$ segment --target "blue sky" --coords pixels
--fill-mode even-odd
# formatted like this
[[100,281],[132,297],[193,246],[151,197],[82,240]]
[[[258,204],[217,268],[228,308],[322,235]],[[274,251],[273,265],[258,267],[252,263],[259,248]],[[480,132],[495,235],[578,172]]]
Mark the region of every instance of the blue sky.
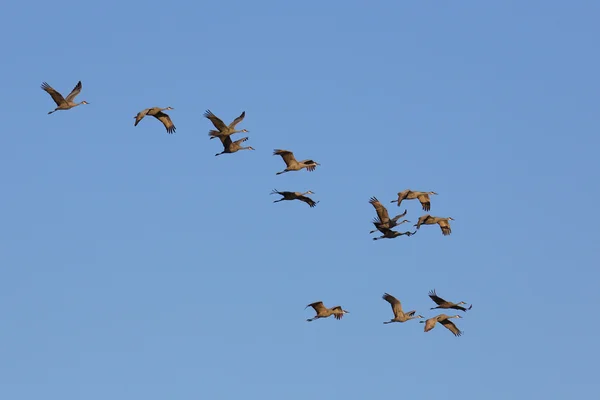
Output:
[[[600,58],[597,51],[599,3],[592,1],[521,1],[279,2],[150,2],[10,2],[1,13],[3,91],[0,172],[2,179],[0,246],[0,397],[13,400],[46,399],[381,399],[387,397],[484,399],[589,397],[600,389],[596,376],[598,281],[598,234],[593,203],[599,195],[598,120]],[[437,226],[423,227],[417,235],[373,242],[368,234],[374,212],[367,200],[376,195],[394,214],[406,210],[414,223],[423,212],[415,200],[398,208],[389,202],[404,188],[439,192],[432,200],[431,215],[453,216],[452,235],[444,238]],[[447,299],[474,304],[457,324],[465,333],[458,339],[440,325],[426,335],[418,322],[384,325],[392,311],[381,295],[387,291],[426,317],[436,315],[426,292],[434,288]],[[214,157],[221,145],[206,135],[213,125],[201,115],[207,107],[228,123],[245,109],[252,151]],[[55,103],[38,87],[44,80],[66,96],[80,79],[84,87],[78,99],[91,104],[49,115]],[[278,147],[321,163],[317,170],[275,175],[285,164],[271,152]],[[151,106],[168,107],[178,132],[171,136],[151,117],[133,127],[135,113]],[[351,311],[341,322],[332,318],[306,323],[314,313],[304,305],[319,300]],[[314,191],[318,206],[312,209],[300,202],[272,203],[271,190]]]

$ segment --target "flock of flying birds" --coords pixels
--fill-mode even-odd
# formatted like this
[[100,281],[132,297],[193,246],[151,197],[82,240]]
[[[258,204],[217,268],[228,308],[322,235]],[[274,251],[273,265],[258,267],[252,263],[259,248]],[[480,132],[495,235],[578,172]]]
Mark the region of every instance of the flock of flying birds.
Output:
[[[210,139],[219,138],[223,147],[223,151],[214,155],[230,154],[242,150],[256,150],[250,146],[241,146],[250,138],[244,137],[233,142],[231,136],[238,133],[248,133],[246,129],[236,130],[236,126],[245,118],[245,111],[228,125],[208,110],[203,115],[210,120],[216,129],[209,131]],[[373,196],[369,202],[375,208],[377,215],[372,222],[376,229],[369,233],[379,232],[383,235],[372,240],[395,238],[399,236],[413,236],[417,231],[398,232],[391,229],[410,220],[397,221],[408,213],[406,209],[403,213],[390,218],[387,209]],[[83,101],[78,103],[74,101],[83,88],[80,80],[66,98],[44,81],[40,87],[51,96],[58,107],[48,113],[48,115],[60,110],[66,110],[90,103]],[[279,175],[287,172],[303,170],[314,171],[319,164],[311,159],[298,161],[290,150],[275,149],[273,155],[280,155],[286,165],[285,169],[275,174]],[[165,108],[153,107],[142,110],[135,117],[134,127],[138,125],[145,116],[152,116],[162,123],[169,134],[173,134],[176,129],[169,115],[163,111],[174,110],[170,106]],[[404,200],[418,199],[424,211],[430,211],[430,200],[429,195],[437,195],[434,191],[427,192],[413,191],[408,189],[398,193],[397,200],[391,201],[399,207]],[[415,316],[415,311],[403,312],[401,302],[390,294],[385,293],[382,298],[391,304],[394,315],[394,319],[383,323],[400,322],[405,322],[411,319],[424,317],[420,315]],[[306,308],[313,307],[317,315],[307,321],[333,316],[339,321],[347,311],[338,306],[331,308],[326,308],[321,301],[309,304]],[[441,314],[435,317],[420,322],[425,323],[425,332],[431,331],[438,321],[458,337],[463,333],[448,319],[453,318],[461,318],[461,315],[450,316]],[[451,235],[449,220],[454,220],[450,217],[435,217],[427,214],[420,217],[415,225],[418,231],[421,225],[439,224],[443,235]],[[283,197],[273,202],[278,202],[286,200],[297,200],[307,203],[312,209],[317,203],[306,195],[315,194],[311,190],[302,193],[297,192],[272,190],[271,194],[278,194]],[[432,308],[455,309],[465,312],[473,306],[466,309],[460,305],[466,302],[452,303],[444,300],[436,295],[435,291],[431,291],[428,296],[439,306]]]
[[[404,313],[400,300],[385,292],[382,298],[390,304],[395,318],[382,323],[387,324],[397,322],[402,323],[414,319],[425,318],[421,315],[415,315],[415,309]],[[433,329],[438,322],[448,329],[456,336],[461,336],[463,332],[459,330],[456,326],[450,319],[455,318],[463,318],[459,315],[449,316],[445,314],[440,314],[436,316],[420,322],[425,324],[424,332],[427,332]],[[312,307],[317,313],[314,318],[307,319],[308,322],[321,318],[326,318],[333,315],[335,319],[341,320],[344,314],[349,313],[340,306],[329,308],[325,307],[322,300],[308,305],[305,308]],[[456,303],[447,301],[437,295],[435,289],[429,292],[429,297],[438,305],[430,309],[453,309],[460,310],[464,312],[471,309],[472,305],[467,308],[460,306],[467,303],[463,301]]]

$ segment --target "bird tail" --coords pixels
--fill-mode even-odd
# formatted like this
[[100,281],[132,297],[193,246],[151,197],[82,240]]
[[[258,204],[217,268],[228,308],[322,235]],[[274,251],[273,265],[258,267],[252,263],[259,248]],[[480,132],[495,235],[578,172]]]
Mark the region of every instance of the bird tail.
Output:
[[211,136],[211,139],[217,137],[221,136],[220,135],[220,132],[215,130],[210,130],[209,132],[209,136]]

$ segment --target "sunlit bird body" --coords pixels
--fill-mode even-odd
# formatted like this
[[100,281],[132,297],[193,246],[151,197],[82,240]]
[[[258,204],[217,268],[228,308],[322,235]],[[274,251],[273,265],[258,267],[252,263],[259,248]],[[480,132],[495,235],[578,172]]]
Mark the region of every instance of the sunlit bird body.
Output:
[[336,306],[331,308],[327,308],[324,306],[322,301],[318,301],[310,304],[304,308],[312,307],[316,312],[316,316],[306,320],[310,322],[317,319],[323,318],[327,318],[333,315],[335,319],[341,320],[344,314],[349,313],[347,310],[343,310],[341,306]]
[[421,225],[429,225],[438,224],[440,227],[442,232],[445,236],[451,234],[451,229],[450,225],[449,220],[455,220],[451,217],[444,218],[440,217],[434,217],[428,214],[427,214],[420,217],[418,221],[414,226],[416,226],[418,230]]
[[84,101],[77,103],[74,102],[75,97],[81,92],[82,86],[81,80],[77,84],[67,97],[65,98],[57,91],[44,81],[40,87],[49,94],[55,102],[57,106],[53,111],[48,112],[49,115],[59,110],[67,110],[75,107],[81,105],[89,104],[88,102]]
[[429,296],[438,306],[430,308],[433,309],[453,309],[460,310],[464,312],[472,308],[472,304],[467,308],[460,306],[463,304],[467,304],[466,302],[462,301],[455,303],[447,301],[437,295],[435,289],[429,292]]
[[227,125],[219,118],[213,114],[210,110],[205,110],[204,116],[211,121],[217,130],[210,130],[209,133],[210,139],[217,137],[229,136],[235,133],[250,132],[246,129],[238,130],[235,129],[236,125],[240,123],[245,117],[245,111],[242,112],[240,116],[235,119],[228,125]]
[[155,107],[145,109],[141,111],[134,117],[135,121],[134,126],[137,126],[140,121],[147,115],[155,117],[158,120],[163,124],[168,134],[173,134],[176,129],[169,115],[163,112],[167,110],[174,110],[170,106],[165,108]]
[[391,203],[397,203],[398,206],[400,206],[403,200],[409,200],[418,199],[420,202],[424,211],[430,211],[430,200],[429,195],[437,195],[437,193],[432,191],[426,192],[417,191],[413,191],[409,189],[403,191],[398,193],[398,197],[397,200],[392,200]]
[[286,172],[294,171],[298,171],[304,168],[310,171],[314,171],[317,165],[321,165],[320,164],[310,159],[299,161],[295,159],[293,152],[287,150],[275,149],[273,155],[277,155],[281,156],[286,165],[286,169],[282,171],[276,173],[276,175],[282,174]]
[[425,321],[420,321],[420,323],[425,323],[424,333],[433,329],[438,322],[448,329],[456,336],[461,336],[463,332],[458,329],[453,322],[448,319],[455,318],[463,318],[459,315],[449,316],[442,314],[438,315],[438,316],[428,319]]
[[279,202],[286,200],[299,200],[308,204],[311,208],[316,206],[317,202],[304,195],[311,194],[315,193],[310,190],[306,192],[302,193],[298,192],[284,191],[280,192],[275,189],[270,194],[278,194],[283,196],[281,199],[273,201],[274,203]]
[[383,293],[385,294],[381,297],[385,300],[390,303],[394,316],[394,318],[389,321],[382,323],[387,324],[395,322],[399,322],[402,323],[412,319],[425,318],[420,315],[415,315],[415,310],[404,312],[403,311],[401,303],[398,299],[387,293]]

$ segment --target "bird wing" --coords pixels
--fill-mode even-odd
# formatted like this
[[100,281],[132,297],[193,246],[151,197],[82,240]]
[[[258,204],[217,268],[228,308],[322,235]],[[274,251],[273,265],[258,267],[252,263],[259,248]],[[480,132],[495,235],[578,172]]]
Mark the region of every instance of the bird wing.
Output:
[[312,208],[313,207],[315,207],[318,202],[316,202],[308,197],[303,195],[299,196],[298,195],[297,199],[306,203]]
[[204,114],[203,115],[211,121],[216,128],[220,131],[226,130],[227,126],[225,125],[223,121],[213,114],[210,110],[206,110]]
[[389,217],[387,209],[374,197],[371,197],[369,203],[373,205],[374,209],[375,208],[379,218],[382,222],[383,223],[388,223],[389,221]]
[[156,118],[163,123],[168,133],[171,134],[175,132],[175,127],[169,116],[161,111],[153,115]]
[[289,166],[294,163],[297,162],[294,156],[293,152],[285,150],[277,149],[275,149],[273,155],[277,155],[281,156],[286,165]]
[[430,209],[430,199],[428,194],[422,194],[417,197],[421,204],[424,211],[429,211]]
[[397,205],[400,206],[401,202],[407,197],[410,192],[410,190],[408,189],[401,192],[398,192],[398,194]]
[[385,230],[389,230],[389,224],[384,224],[379,217],[380,216],[377,216],[373,218],[372,222],[378,230],[382,231],[383,234],[382,228],[385,232]]
[[398,299],[391,295],[385,292],[382,298],[390,303],[395,317],[397,317],[402,314],[403,314],[401,303]]
[[62,95],[45,82],[43,82],[41,86],[41,88],[49,94],[58,106],[66,102]]
[[249,139],[248,137],[244,137],[244,138],[237,140],[234,142],[236,145],[239,145],[244,142],[248,140]]
[[335,313],[333,314],[335,319],[340,320],[342,319],[344,314],[341,306],[336,306],[331,308],[331,310]]
[[82,84],[80,80],[77,84],[67,97],[66,96],[66,101],[69,102],[73,101],[77,95],[81,92],[82,86]]
[[432,317],[434,318],[427,319],[425,323],[425,326],[424,331],[427,332],[434,328],[436,323],[437,323],[437,317]]
[[397,219],[404,217],[407,213],[407,209],[404,210],[406,211],[401,214],[396,215],[392,220],[395,222],[399,220]]
[[229,126],[229,128],[234,129],[235,129],[235,126],[243,120],[245,116],[245,111],[243,111],[240,116],[233,120]]
[[447,303],[447,301],[438,296],[437,295],[435,289],[433,290],[431,290],[428,295],[436,304],[441,305]]
[[290,193],[292,192],[285,191],[281,192],[275,189],[273,189],[273,191],[269,194],[278,194],[284,196],[285,196]]
[[134,126],[138,126],[137,125],[147,114],[150,109],[149,108],[141,111],[134,117],[136,121],[135,120]]
[[439,225],[442,231],[443,235],[450,235],[451,233],[451,228],[448,220],[441,220],[439,221],[438,222],[438,226]]
[[223,145],[226,150],[232,145],[232,141],[229,135],[225,136],[220,136],[222,135],[218,136],[221,141]]
[[323,311],[327,309],[326,308],[321,300],[310,304],[305,307],[306,308],[311,307],[318,313]]
[[447,319],[445,319],[438,321],[440,323],[445,327],[451,331],[455,336],[460,336],[462,335],[462,331],[461,331],[457,328],[453,322],[446,318]]
[[428,219],[432,217],[428,214],[427,214],[420,217],[417,223],[417,228],[418,228],[428,220]]

